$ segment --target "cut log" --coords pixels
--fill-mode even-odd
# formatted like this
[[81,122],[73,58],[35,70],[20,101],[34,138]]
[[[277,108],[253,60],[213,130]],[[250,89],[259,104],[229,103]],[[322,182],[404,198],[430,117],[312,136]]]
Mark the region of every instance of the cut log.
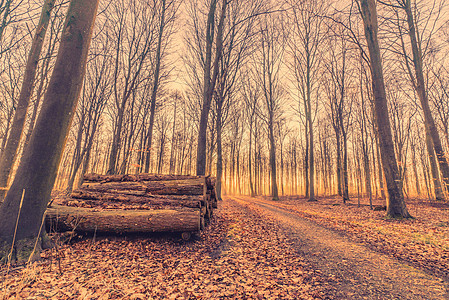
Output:
[[116,193],[139,195],[149,194],[150,195],[204,195],[205,178],[195,178],[193,179],[176,180],[166,181],[151,181],[129,182],[102,182],[104,183],[94,182],[83,184],[79,191],[111,192]]
[[[116,193],[89,191],[77,190],[71,193],[71,198],[67,198],[67,202],[73,199],[96,201],[117,202],[121,202],[127,204],[143,204],[145,203],[157,205],[179,206],[196,208],[206,204],[209,198],[202,195],[193,196],[189,195],[151,195],[147,196],[141,195],[128,195]],[[66,199],[62,200],[63,205]]]
[[94,200],[76,199],[70,198],[65,200],[57,202],[59,204],[72,207],[94,208],[99,209],[110,209],[133,210],[153,210],[160,209],[195,208],[200,209],[202,204],[198,201],[194,201],[178,202],[174,201],[168,202],[169,201],[147,202],[130,202],[108,201]]
[[210,222],[216,202],[215,189],[215,178],[200,176],[140,174],[136,175],[107,175],[89,174],[84,177],[84,182],[80,189],[73,191],[70,197],[59,199],[58,203],[63,205],[55,205],[47,210],[46,225],[55,227],[59,230],[73,230],[81,232],[95,232],[118,233],[141,232],[188,232],[202,230],[206,224]]
[[90,233],[94,232],[103,233],[136,233],[159,232],[182,232],[199,231],[202,227],[203,221],[200,215],[200,210],[187,208],[179,209],[149,210],[101,210],[56,205],[47,209],[46,222],[46,227],[50,229],[54,228],[58,231],[64,231],[73,230],[77,232],[86,232]]
[[196,179],[200,178],[199,176],[183,175],[170,175],[148,174],[141,174],[133,175],[129,174],[123,175],[109,175],[89,174],[85,174],[84,177],[84,182],[128,182],[151,181],[164,181],[179,180],[192,179]]
[[185,241],[186,241],[190,240],[191,236],[191,232],[183,232],[181,235],[182,239]]

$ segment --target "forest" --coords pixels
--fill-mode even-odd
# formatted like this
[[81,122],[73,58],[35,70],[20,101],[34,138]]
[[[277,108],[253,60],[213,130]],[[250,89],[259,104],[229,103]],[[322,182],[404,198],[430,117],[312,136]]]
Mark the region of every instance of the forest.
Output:
[[[203,205],[207,225],[200,238],[222,249],[223,230],[219,220],[231,229],[231,216],[244,214],[254,222],[260,212],[239,212],[239,206],[264,208],[275,205],[293,211],[300,210],[304,217],[319,223],[318,217],[344,220],[337,227],[353,216],[363,230],[373,230],[373,224],[361,225],[360,215],[382,222],[397,220],[420,231],[418,222],[436,221],[438,259],[429,263],[431,271],[437,265],[448,266],[449,237],[447,216],[449,184],[449,3],[444,0],[324,0],[183,0],[0,0],[0,261],[10,267],[11,260],[30,263],[34,254],[45,256],[44,245],[49,240],[44,225],[48,207],[57,199],[83,192],[84,200],[87,192],[103,201],[142,201],[138,192],[115,195],[119,185],[135,186],[145,181],[144,197],[163,206],[177,198],[185,209]],[[267,298],[289,298],[322,299],[329,290],[319,291],[311,287],[291,294],[262,295]],[[173,179],[189,182],[182,195],[177,184],[162,185]],[[144,296],[108,296],[133,299],[164,296],[142,292]],[[212,216],[211,194],[219,201],[217,216]],[[101,181],[112,185],[108,191],[91,187]],[[193,299],[202,294],[184,291],[183,298]],[[171,198],[159,190],[178,188]],[[423,261],[411,252],[407,261]],[[447,292],[448,274],[442,270]],[[175,254],[177,245],[175,241],[169,247]],[[190,244],[192,253],[203,251]],[[80,289],[74,295],[89,296]],[[147,180],[166,180],[162,183],[152,183]],[[152,247],[163,247],[156,242]]]

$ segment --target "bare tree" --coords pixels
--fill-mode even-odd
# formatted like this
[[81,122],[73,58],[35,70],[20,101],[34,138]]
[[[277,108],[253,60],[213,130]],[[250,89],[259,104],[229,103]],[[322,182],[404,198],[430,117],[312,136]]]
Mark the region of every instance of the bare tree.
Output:
[[[197,175],[205,175],[206,167],[207,130],[208,119],[215,86],[219,73],[219,64],[221,59],[223,43],[223,36],[224,24],[228,2],[228,0],[224,0],[222,1],[218,27],[216,33],[214,28],[215,14],[218,0],[211,0],[208,15],[206,29],[206,42],[204,60],[203,99],[202,104],[198,135],[197,158],[197,167],[196,171]],[[214,35],[216,39],[215,44],[215,57],[212,65]]]
[[[401,43],[402,53],[410,79],[420,101],[423,112],[426,135],[430,135],[428,154],[431,160],[435,153],[446,189],[449,189],[449,166],[446,154],[443,148],[436,124],[431,111],[429,101],[426,82],[424,72],[424,64],[423,60],[427,54],[431,37],[438,28],[437,23],[445,7],[444,1],[434,1],[430,5],[431,9],[429,16],[423,23],[424,28],[419,28],[418,5],[415,0],[412,8],[412,0],[397,0],[393,6],[396,14]],[[411,58],[408,54],[402,32],[403,30],[400,21],[399,13],[397,9],[401,9],[405,14],[404,18],[408,27],[407,30],[412,54]],[[427,29],[430,36],[427,41],[423,40],[423,34]],[[419,3],[426,6],[430,3]]]
[[[147,133],[146,149],[147,147],[145,165],[144,171],[149,172],[152,143],[154,121],[155,117],[156,102],[161,79],[161,71],[164,53],[165,48],[169,37],[171,33],[170,30],[169,25],[174,22],[177,10],[179,6],[175,1],[170,1],[162,0],[160,11],[160,21],[158,31],[158,38],[155,58],[155,62],[153,80],[150,102],[150,118]],[[166,34],[167,30],[169,34]]]
[[264,120],[266,122],[269,142],[269,159],[271,183],[271,195],[273,200],[279,200],[278,194],[276,154],[276,144],[274,130],[274,126],[280,115],[280,102],[285,92],[284,88],[281,83],[281,73],[282,63],[284,55],[286,43],[286,38],[284,32],[282,15],[265,15],[261,23],[259,49],[254,56],[256,66],[257,70],[254,75],[258,84],[260,85],[265,105],[265,112],[263,112]]
[[122,0],[112,3],[113,9],[108,16],[113,27],[112,32],[112,36],[115,43],[114,66],[113,96],[114,100],[114,123],[112,144],[109,159],[108,174],[115,174],[118,170],[118,159],[123,141],[122,137],[122,133],[125,117],[131,97],[135,89],[137,89],[148,74],[148,63],[153,44],[156,38],[155,23],[157,16],[156,4],[155,1],[148,3],[132,0],[126,2]]
[[326,2],[314,1],[309,1],[306,3],[299,1],[292,1],[293,21],[293,32],[290,46],[293,57],[293,64],[291,68],[294,75],[302,104],[305,121],[305,126],[307,158],[305,165],[307,179],[306,182],[306,196],[311,201],[315,201],[315,167],[314,163],[315,159],[314,154],[314,121],[317,111],[317,104],[319,73],[321,48],[324,37],[323,26],[323,19],[321,16],[325,11]]
[[387,216],[393,218],[401,217],[406,218],[411,217],[406,207],[402,190],[402,182],[397,163],[392,135],[386,95],[381,56],[378,37],[377,9],[375,0],[361,0],[356,3],[358,3],[364,25],[364,29],[369,53],[371,74],[372,76],[372,87],[374,99],[374,107],[376,127],[378,134],[383,168],[387,185],[388,192],[387,207]]
[[[36,30],[29,54],[21,89],[11,127],[9,137],[0,157],[0,187],[6,188],[7,186],[11,171],[18,154],[19,145],[22,135],[28,108],[34,87],[35,80],[38,63],[51,15],[51,11],[56,0],[46,0],[42,8],[40,20],[36,28]],[[5,190],[0,190],[0,201],[3,199]]]
[[6,262],[12,245],[15,249],[15,260],[26,261],[33,253],[35,240],[40,238],[43,218],[55,180],[70,125],[74,114],[81,89],[92,31],[98,5],[98,1],[72,0],[67,15],[62,39],[55,67],[43,105],[42,109],[28,147],[20,164],[15,178],[7,194],[4,202],[0,207],[0,220],[1,260]]

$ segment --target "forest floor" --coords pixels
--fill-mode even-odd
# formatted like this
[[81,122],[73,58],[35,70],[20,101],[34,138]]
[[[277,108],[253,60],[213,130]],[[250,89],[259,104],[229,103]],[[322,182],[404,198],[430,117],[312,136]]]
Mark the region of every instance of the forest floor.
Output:
[[320,272],[325,280],[322,286],[327,296],[332,299],[449,299],[448,261],[449,253],[449,223],[448,206],[444,204],[425,203],[418,201],[408,201],[408,207],[415,220],[389,220],[385,218],[385,211],[371,211],[367,205],[359,205],[351,203],[342,204],[341,198],[329,198],[321,199],[317,202],[307,202],[304,198],[290,197],[281,197],[281,201],[271,201],[266,198],[232,197],[233,200],[248,208],[257,210],[268,219],[276,220],[295,244],[295,249],[302,255],[306,262]]
[[[281,201],[275,205],[295,213],[301,217],[313,221],[317,224],[337,231],[349,237],[353,240],[364,244],[371,249],[408,262],[433,274],[449,280],[449,203],[425,201],[414,199],[407,200],[407,207],[414,219],[394,220],[385,218],[386,211],[376,211],[369,209],[368,200],[363,198],[359,206],[356,200],[343,204],[340,197],[328,197],[319,199],[315,202],[308,202],[305,198],[293,197],[281,197]],[[373,204],[378,207],[384,204],[384,200],[376,200]]]
[[341,199],[329,197],[312,203],[298,197],[282,197],[280,201],[274,202],[266,198],[239,197],[226,197],[221,203],[212,222],[198,237],[186,242],[173,235],[113,237],[79,237],[44,252],[42,261],[31,266],[14,268],[7,273],[5,268],[0,269],[0,299],[449,299],[449,217],[447,204],[436,204],[414,200],[408,201],[407,205],[415,220],[389,220],[384,218],[386,211],[372,211],[363,202],[360,207],[355,203],[342,204]]
[[148,237],[137,236],[131,237],[87,237],[64,244],[43,253],[44,260],[39,263],[7,273],[5,269],[0,270],[0,299],[321,299],[325,298],[322,286],[324,280],[312,266],[306,264],[275,220],[268,220],[256,210],[244,209],[236,201],[226,200],[221,202],[213,221],[198,237],[184,243],[178,236],[163,235]]

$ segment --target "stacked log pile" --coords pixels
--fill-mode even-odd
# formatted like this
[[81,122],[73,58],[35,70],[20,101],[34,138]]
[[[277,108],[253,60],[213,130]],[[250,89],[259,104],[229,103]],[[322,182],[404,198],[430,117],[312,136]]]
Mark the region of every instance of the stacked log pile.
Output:
[[127,175],[107,175],[89,174],[84,176],[84,184],[78,189],[73,191],[70,195],[59,200],[47,209],[46,226],[52,230],[61,231],[72,230],[83,232],[124,233],[139,232],[193,232],[202,230],[212,217],[213,209],[217,207],[217,201],[215,195],[215,182],[213,178],[206,177],[179,175],[157,175],[149,174]]

